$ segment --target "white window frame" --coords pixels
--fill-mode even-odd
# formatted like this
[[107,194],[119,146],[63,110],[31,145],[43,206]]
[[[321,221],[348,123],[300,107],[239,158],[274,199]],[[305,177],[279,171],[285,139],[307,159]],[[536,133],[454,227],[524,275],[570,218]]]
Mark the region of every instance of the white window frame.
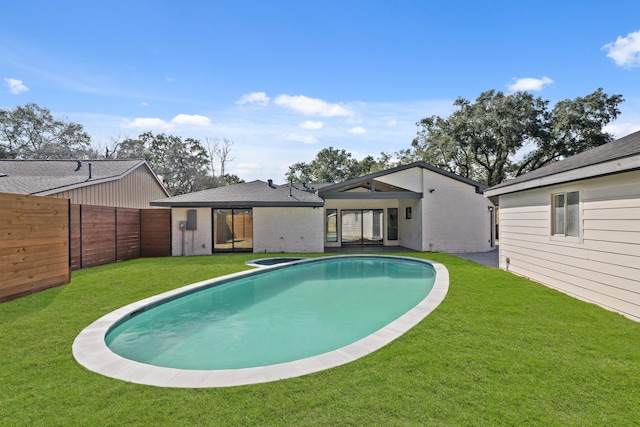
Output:
[[[552,240],[558,240],[576,242],[582,242],[583,229],[582,222],[582,200],[581,193],[578,189],[572,191],[556,192],[551,195],[550,230],[550,235]],[[578,216],[574,218],[578,228],[576,234],[569,234],[569,219],[572,215],[570,206],[568,202],[569,196],[575,194],[578,196],[577,204],[571,204],[571,206],[575,206],[576,211],[573,215]],[[558,211],[557,206],[557,201],[559,197],[563,197],[562,216],[562,230],[557,230],[557,215]]]

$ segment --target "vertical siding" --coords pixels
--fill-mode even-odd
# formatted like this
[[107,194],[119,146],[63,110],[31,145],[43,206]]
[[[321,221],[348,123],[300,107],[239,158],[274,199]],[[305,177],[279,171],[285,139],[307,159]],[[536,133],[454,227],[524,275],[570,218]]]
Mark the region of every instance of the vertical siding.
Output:
[[142,166],[128,174],[121,179],[97,184],[62,192],[52,195],[52,197],[69,198],[73,204],[82,204],[117,207],[136,208],[141,209],[150,208],[149,202],[155,200],[162,199],[167,197],[155,178],[148,172],[144,166]]
[[[640,185],[640,172],[630,172],[622,174],[500,196],[500,264],[502,268],[527,277],[581,299],[623,314],[636,320],[640,320]],[[581,202],[580,209],[582,232],[581,238],[550,237],[551,206],[551,195],[559,191],[580,191]]]
[[54,199],[43,197],[0,193],[0,301],[6,300],[69,282],[70,278],[69,255],[69,202],[65,199]]

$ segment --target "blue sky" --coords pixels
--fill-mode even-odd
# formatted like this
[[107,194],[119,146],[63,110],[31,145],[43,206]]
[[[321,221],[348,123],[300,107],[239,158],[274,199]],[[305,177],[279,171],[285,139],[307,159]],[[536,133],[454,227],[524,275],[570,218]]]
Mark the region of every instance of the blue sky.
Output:
[[452,102],[459,97],[474,100],[481,92],[492,89],[504,91],[525,90],[552,102],[586,95],[602,87],[607,94],[623,94],[622,116],[607,130],[619,138],[640,128],[640,1],[414,1],[240,1],[36,1],[24,0],[3,4],[0,31],[0,108],[10,109],[33,101],[56,115],[84,125],[98,147],[109,145],[111,140],[135,137],[148,130],[201,139],[226,138],[234,141],[228,171],[248,180],[270,178],[282,183],[289,164],[311,161],[319,150],[330,146],[349,150],[357,158],[407,148],[416,134],[416,121],[431,115],[448,116],[453,110]]

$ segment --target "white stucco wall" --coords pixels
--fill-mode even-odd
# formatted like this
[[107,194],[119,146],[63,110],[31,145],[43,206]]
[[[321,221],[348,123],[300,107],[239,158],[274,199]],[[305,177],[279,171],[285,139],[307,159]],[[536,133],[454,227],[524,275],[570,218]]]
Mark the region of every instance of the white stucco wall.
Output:
[[324,252],[324,210],[320,207],[268,208],[253,208],[253,216],[254,232],[253,237],[254,253],[303,252]]
[[493,207],[492,202],[481,194],[476,193],[475,187],[425,169],[423,173],[423,194],[422,205],[423,217],[422,250],[457,253],[472,252],[485,252],[493,249],[491,242],[492,225],[489,207]]
[[[500,267],[578,298],[620,313],[640,322],[640,184],[640,170],[610,176],[585,180],[500,196]],[[551,207],[552,193],[580,191],[579,213],[581,232],[579,237],[551,236]]]
[[415,192],[423,192],[423,169],[419,167],[415,167],[376,178],[376,180]]
[[[422,212],[422,199],[404,199],[399,201],[399,209],[398,213],[399,217],[399,245],[411,249],[419,251],[423,251],[422,244],[423,217]],[[412,216],[411,220],[406,218],[406,208],[411,207]]]
[[[212,253],[212,233],[211,208],[172,208],[172,256],[208,255]],[[197,230],[188,230],[182,231],[179,226],[180,221],[187,221],[187,211],[191,209],[197,210]]]

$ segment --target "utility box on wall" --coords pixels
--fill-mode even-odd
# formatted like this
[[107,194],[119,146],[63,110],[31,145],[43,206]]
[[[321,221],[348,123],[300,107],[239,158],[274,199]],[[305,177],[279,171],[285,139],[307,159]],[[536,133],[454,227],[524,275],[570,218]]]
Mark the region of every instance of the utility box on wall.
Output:
[[188,210],[187,213],[187,222],[186,229],[189,230],[197,230],[197,211],[195,210]]

